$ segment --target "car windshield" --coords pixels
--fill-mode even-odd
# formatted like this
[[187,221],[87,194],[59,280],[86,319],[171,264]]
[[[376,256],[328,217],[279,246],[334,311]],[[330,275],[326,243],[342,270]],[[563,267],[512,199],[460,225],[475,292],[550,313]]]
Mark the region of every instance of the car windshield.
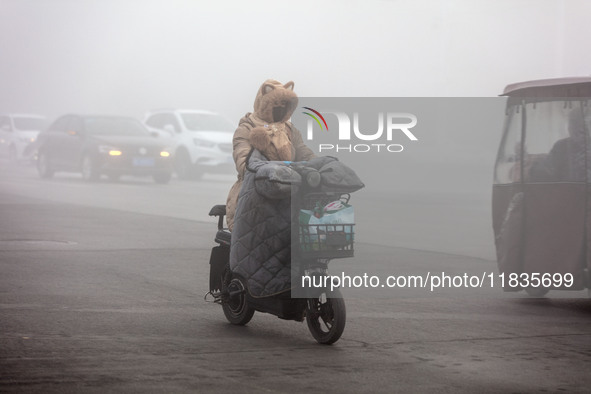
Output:
[[129,118],[90,117],[84,119],[86,132],[93,135],[114,135],[137,136],[146,136],[148,133],[141,123],[135,119]]
[[229,132],[235,129],[234,125],[224,117],[216,114],[198,113],[182,113],[181,117],[187,129],[191,131],[225,131]]
[[13,117],[15,128],[18,130],[42,130],[46,127],[46,122],[43,118],[33,117]]

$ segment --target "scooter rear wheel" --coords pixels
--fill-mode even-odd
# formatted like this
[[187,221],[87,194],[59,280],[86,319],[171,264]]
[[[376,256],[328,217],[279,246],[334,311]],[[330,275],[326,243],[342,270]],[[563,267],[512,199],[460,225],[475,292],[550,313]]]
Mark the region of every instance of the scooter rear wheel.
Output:
[[224,290],[228,291],[229,295],[222,297],[222,307],[225,316],[230,323],[234,325],[246,325],[253,317],[255,310],[247,304],[246,287],[241,278],[235,277],[228,272],[229,280],[224,279]]
[[341,336],[344,330],[346,321],[346,307],[339,290],[333,291],[338,298],[328,298],[324,296],[317,298],[312,298],[308,299],[308,306],[306,312],[306,319],[309,330],[318,343],[323,344],[331,344],[337,341]]

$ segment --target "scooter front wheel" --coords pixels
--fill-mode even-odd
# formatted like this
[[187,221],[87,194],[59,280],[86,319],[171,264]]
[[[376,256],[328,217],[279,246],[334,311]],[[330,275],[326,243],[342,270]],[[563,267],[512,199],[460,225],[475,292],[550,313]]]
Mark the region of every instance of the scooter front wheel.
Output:
[[306,312],[306,319],[309,330],[318,343],[323,344],[331,344],[337,341],[341,336],[344,330],[346,321],[346,312],[345,303],[338,289],[334,292],[337,298],[328,298],[324,294],[317,298],[312,298],[308,299],[308,304]]
[[228,273],[230,277],[229,280],[224,279],[224,287],[226,291],[222,291],[227,294],[222,299],[222,307],[225,316],[230,323],[236,325],[246,325],[253,317],[255,310],[247,304],[246,287],[241,278],[236,277]]

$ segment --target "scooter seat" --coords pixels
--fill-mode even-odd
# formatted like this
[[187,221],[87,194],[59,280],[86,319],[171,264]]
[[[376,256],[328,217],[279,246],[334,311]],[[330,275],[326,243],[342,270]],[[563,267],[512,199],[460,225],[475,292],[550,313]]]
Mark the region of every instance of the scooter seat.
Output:
[[215,242],[219,243],[221,245],[225,245],[230,246],[231,242],[231,232],[225,229],[222,229],[217,231],[215,238]]

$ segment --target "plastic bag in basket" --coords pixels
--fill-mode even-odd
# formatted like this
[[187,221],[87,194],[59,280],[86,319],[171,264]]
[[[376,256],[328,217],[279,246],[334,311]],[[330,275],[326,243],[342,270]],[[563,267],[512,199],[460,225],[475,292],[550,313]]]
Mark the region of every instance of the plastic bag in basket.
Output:
[[[309,251],[322,249],[326,249],[327,244],[331,248],[338,248],[353,243],[354,208],[338,200],[330,203],[323,207],[317,207],[313,210],[300,210],[299,220],[300,228],[300,241],[304,251]],[[339,242],[334,242],[337,234]]]

